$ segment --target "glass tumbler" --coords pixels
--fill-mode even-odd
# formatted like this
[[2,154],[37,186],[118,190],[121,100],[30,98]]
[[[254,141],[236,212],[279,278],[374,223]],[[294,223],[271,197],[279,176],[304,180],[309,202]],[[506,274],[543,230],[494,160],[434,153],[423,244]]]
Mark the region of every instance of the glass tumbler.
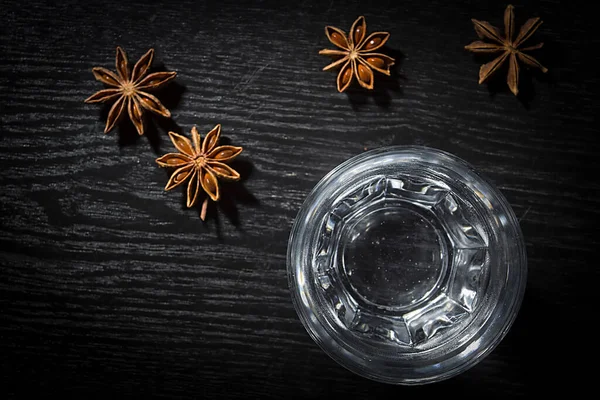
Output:
[[361,154],[336,167],[316,185],[299,211],[290,235],[287,258],[289,283],[294,306],[308,333],[323,350],[341,365],[358,374],[374,380],[396,384],[420,384],[442,380],[460,373],[476,364],[496,346],[508,331],[519,309],[526,283],[526,253],[518,222],[508,202],[494,186],[483,178],[467,163],[448,153],[430,148],[398,146],[372,150]]

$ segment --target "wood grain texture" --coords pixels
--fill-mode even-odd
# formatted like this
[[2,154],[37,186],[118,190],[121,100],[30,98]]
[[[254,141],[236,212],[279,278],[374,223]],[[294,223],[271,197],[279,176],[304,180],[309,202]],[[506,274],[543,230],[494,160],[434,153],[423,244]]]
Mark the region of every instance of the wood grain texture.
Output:
[[[600,201],[597,116],[599,112],[598,37],[591,10],[557,0],[515,1],[517,22],[539,15],[545,22],[536,36],[547,44],[537,57],[551,71],[545,76],[524,74],[521,79],[522,99],[513,98],[501,77],[489,85],[476,85],[480,61],[462,49],[476,37],[470,17],[501,24],[505,3],[473,1],[299,1],[284,5],[276,0],[180,1],[176,3],[103,1],[32,2],[0,2],[0,200],[0,356],[3,398],[19,397],[32,390],[87,397],[248,398],[317,397],[341,394],[349,397],[420,396],[467,391],[474,396],[525,396],[546,388],[582,391],[588,377],[576,364],[580,338],[594,341],[585,319],[599,273],[593,258],[600,243],[597,225]],[[287,238],[296,213],[312,187],[333,167],[366,149],[396,144],[426,145],[449,151],[473,164],[499,186],[520,219],[529,258],[528,287],[521,312],[510,334],[491,355],[465,374],[443,383],[420,388],[392,387],[357,377],[333,362],[313,343],[297,318],[289,297],[285,261]],[[167,130],[188,134],[193,125],[205,132],[221,122],[226,140],[245,149],[235,167],[244,175],[241,183],[224,186],[224,203],[210,211],[207,224],[198,219],[199,209],[186,209],[183,191],[163,192],[169,175],[155,165],[154,158],[172,150]],[[113,68],[115,47],[121,45],[134,61],[150,47],[156,48],[154,70],[176,70],[179,77],[159,96],[173,113],[172,121],[155,119],[147,134],[140,138],[127,123],[108,135],[102,134],[107,110],[82,101],[103,86],[92,79],[92,66]],[[319,71],[330,61],[317,51],[329,46],[322,29],[327,24],[347,29],[358,15],[366,15],[368,28],[391,31],[388,51],[400,61],[394,77],[380,84],[373,95],[336,93],[335,74]]]

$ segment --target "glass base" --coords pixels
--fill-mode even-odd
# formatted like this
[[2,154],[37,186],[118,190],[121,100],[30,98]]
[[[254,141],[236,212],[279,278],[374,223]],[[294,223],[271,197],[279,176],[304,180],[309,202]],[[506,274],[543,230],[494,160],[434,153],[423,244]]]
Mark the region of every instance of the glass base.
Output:
[[326,217],[320,232],[322,236],[318,252],[317,274],[329,311],[337,315],[342,328],[373,340],[387,341],[406,346],[416,346],[444,333],[447,328],[466,323],[485,285],[487,265],[487,248],[484,232],[478,232],[477,226],[482,226],[476,215],[468,212],[465,204],[450,193],[443,185],[432,182],[418,182],[405,177],[378,177],[372,181],[363,182],[356,190],[339,199],[337,204]]

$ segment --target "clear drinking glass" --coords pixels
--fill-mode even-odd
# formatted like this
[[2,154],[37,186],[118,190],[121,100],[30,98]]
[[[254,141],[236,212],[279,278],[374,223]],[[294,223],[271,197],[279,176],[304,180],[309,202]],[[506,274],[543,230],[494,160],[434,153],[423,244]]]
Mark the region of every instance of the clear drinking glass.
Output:
[[442,380],[458,374],[474,365],[493,349],[505,335],[518,312],[526,281],[526,253],[518,222],[509,204],[494,186],[477,174],[469,164],[448,153],[424,147],[392,147],[368,151],[341,164],[320,181],[306,199],[293,226],[288,246],[287,267],[293,302],[302,322],[311,336],[334,360],[357,374],[379,381],[398,384],[420,384]]

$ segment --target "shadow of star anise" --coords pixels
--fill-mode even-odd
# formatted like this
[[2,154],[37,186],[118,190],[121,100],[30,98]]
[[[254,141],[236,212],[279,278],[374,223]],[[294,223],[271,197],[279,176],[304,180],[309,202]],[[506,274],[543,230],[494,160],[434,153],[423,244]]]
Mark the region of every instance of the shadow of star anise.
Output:
[[129,64],[125,52],[117,46],[116,55],[116,74],[102,67],[93,67],[93,73],[96,79],[110,87],[99,91],[85,100],[86,103],[95,103],[111,101],[115,101],[109,112],[104,132],[107,133],[112,130],[120,118],[127,112],[139,135],[144,135],[144,111],[147,110],[167,118],[171,117],[170,111],[153,95],[147,92],[162,86],[176,77],[176,72],[157,72],[147,75],[149,69],[153,59],[154,52],[152,48],[141,57],[130,73]]
[[191,128],[192,142],[187,138],[174,132],[169,132],[170,140],[180,153],[169,153],[155,160],[162,167],[177,168],[172,174],[165,188],[166,192],[173,189],[187,181],[187,208],[195,205],[199,197],[200,186],[208,196],[203,202],[200,218],[205,219],[209,196],[214,201],[218,201],[220,197],[218,178],[231,181],[236,181],[240,179],[239,173],[226,164],[231,161],[241,153],[244,148],[229,145],[217,146],[221,131],[221,124],[214,127],[206,136],[203,143],[196,127]]

